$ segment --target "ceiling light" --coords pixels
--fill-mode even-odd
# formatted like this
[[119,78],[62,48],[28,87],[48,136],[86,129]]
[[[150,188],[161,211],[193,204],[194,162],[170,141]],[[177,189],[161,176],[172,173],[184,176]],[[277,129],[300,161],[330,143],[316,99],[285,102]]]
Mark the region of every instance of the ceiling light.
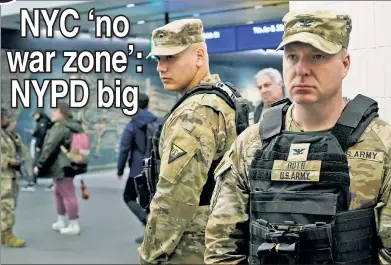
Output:
[[143,20],[139,21],[137,21],[137,24],[142,25],[140,24],[145,24],[145,21]]
[[249,21],[245,24],[254,24],[254,21]]
[[257,5],[253,8],[258,9],[263,8],[263,5]]
[[136,5],[134,4],[129,4],[125,6],[129,8],[131,7],[134,7]]

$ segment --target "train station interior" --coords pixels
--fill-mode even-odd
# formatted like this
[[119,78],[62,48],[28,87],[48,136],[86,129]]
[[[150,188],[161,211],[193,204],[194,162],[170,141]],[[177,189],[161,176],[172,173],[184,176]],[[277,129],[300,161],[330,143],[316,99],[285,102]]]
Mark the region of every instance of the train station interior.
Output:
[[[56,216],[52,199],[53,193],[44,189],[52,180],[43,178],[38,180],[39,186],[34,193],[20,192],[17,212],[15,231],[28,242],[24,249],[1,249],[1,261],[5,264],[138,264],[137,244],[135,238],[143,235],[143,227],[123,202],[122,194],[127,178],[118,180],[116,174],[117,161],[120,145],[119,139],[131,117],[124,115],[120,108],[97,108],[97,79],[103,79],[106,84],[114,85],[114,79],[120,79],[123,85],[138,86],[140,92],[146,93],[150,97],[149,110],[159,117],[166,115],[180,97],[163,89],[156,67],[156,60],[146,57],[152,48],[151,35],[153,30],[175,20],[197,18],[202,21],[209,55],[211,73],[217,73],[224,81],[234,84],[244,96],[256,106],[261,103],[262,99],[254,77],[261,69],[274,68],[282,74],[283,50],[276,51],[284,32],[283,17],[290,11],[324,8],[348,13],[352,18],[353,29],[350,42],[351,68],[348,76],[344,79],[343,90],[344,96],[352,98],[360,93],[378,100],[380,117],[391,123],[391,92],[387,79],[391,74],[391,16],[391,1],[338,1],[188,0],[135,0],[130,1],[16,1],[1,6],[1,106],[9,109],[15,124],[15,129],[20,135],[25,145],[30,149],[33,138],[30,132],[36,125],[32,118],[39,100],[33,91],[28,106],[24,107],[20,100],[17,107],[12,108],[11,89],[11,79],[18,80],[34,79],[40,81],[51,79],[67,80],[80,79],[88,83],[90,97],[85,107],[73,109],[74,116],[81,120],[91,142],[91,150],[88,174],[76,178],[75,183],[80,200],[81,224],[84,232],[78,237],[63,237],[51,231],[50,226]],[[87,72],[63,73],[62,69],[66,60],[61,54],[65,51],[115,52],[120,51],[127,53],[129,44],[134,44],[134,52],[128,57],[128,70],[122,73],[103,73]],[[52,61],[51,72],[33,72],[29,70],[12,72],[6,55],[6,51],[56,51],[58,55]],[[26,37],[21,36],[21,11],[25,8],[33,14],[33,10],[46,9],[49,15],[58,10],[72,9],[77,11],[80,19],[63,19],[59,17],[53,22],[54,36],[47,36],[49,29],[42,14],[35,19],[40,20],[39,37],[34,37],[30,30]],[[129,30],[125,37],[95,37],[97,22],[89,19],[92,9],[95,16],[108,16],[112,22],[121,15],[129,20]],[[78,37],[68,38],[61,35],[60,29],[65,26],[69,31],[74,26],[80,26]],[[91,196],[88,200],[82,200],[80,179],[84,178]],[[50,91],[42,98],[45,111],[51,115]],[[142,64],[142,73],[137,73],[136,68]],[[137,56],[137,52],[142,52],[142,58]]]

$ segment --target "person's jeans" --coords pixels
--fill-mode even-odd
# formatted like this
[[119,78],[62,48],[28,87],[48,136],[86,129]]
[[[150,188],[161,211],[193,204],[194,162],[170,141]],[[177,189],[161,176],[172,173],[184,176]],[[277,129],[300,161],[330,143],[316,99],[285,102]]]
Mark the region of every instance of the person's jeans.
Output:
[[123,195],[124,202],[126,203],[128,207],[137,217],[145,226],[147,222],[147,214],[145,211],[137,201],[137,196],[135,187],[134,178],[132,177],[128,177],[128,178]]
[[57,214],[63,216],[68,215],[69,220],[74,220],[79,218],[78,213],[78,204],[76,195],[75,191],[75,187],[73,182],[73,178],[69,178],[65,177],[66,178],[58,179],[54,180],[54,192],[56,204]]
[[[38,160],[41,153],[40,151],[35,151],[34,157],[33,168],[35,167],[36,163]],[[33,173],[30,177],[30,182],[36,184],[37,182],[37,175],[36,175]]]

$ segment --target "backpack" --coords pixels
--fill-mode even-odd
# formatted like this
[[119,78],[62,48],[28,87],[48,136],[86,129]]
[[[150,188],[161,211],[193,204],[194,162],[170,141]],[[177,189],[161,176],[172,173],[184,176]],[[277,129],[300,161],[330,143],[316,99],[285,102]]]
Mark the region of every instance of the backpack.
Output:
[[157,117],[155,120],[151,122],[146,124],[147,125],[137,126],[138,130],[145,135],[145,139],[144,146],[140,148],[139,143],[135,143],[138,148],[136,149],[140,151],[140,152],[144,154],[144,158],[147,158],[151,156],[151,150],[153,149],[153,145],[152,143],[155,132],[158,130],[160,123],[159,119]]
[[62,151],[63,151],[70,161],[70,167],[65,167],[65,173],[71,176],[75,176],[81,174],[86,173],[88,167],[90,148],[90,140],[88,135],[84,133],[72,133],[70,145],[70,150],[67,150],[65,146],[61,145],[60,147]]
[[[223,100],[235,111],[235,115],[236,129],[237,135],[241,134],[247,127],[254,124],[254,108],[252,102],[242,97],[238,89],[232,84],[228,82],[219,82],[213,85],[198,85],[186,92],[174,106],[171,110],[170,114],[184,101],[188,98],[194,95],[201,94],[215,94]],[[165,117],[168,118],[169,114]]]

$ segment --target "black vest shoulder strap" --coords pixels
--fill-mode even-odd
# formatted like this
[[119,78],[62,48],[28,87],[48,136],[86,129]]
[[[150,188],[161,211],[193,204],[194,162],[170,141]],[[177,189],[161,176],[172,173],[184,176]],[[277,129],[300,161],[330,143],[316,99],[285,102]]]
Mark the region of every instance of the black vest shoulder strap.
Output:
[[167,113],[164,117],[164,118],[160,120],[159,125],[153,136],[152,141],[152,148],[156,158],[159,159],[160,159],[159,149],[159,145],[160,137],[162,132],[163,126],[166,121],[168,118],[170,114],[171,113]]
[[354,99],[349,102],[343,111],[339,119],[334,127],[331,132],[338,140],[340,144],[345,152],[350,146],[354,145],[370,123],[374,119],[378,117],[378,104],[375,100],[360,94],[358,94]]
[[[230,83],[225,83],[219,82],[212,85],[197,85],[191,89],[181,97],[171,110],[171,112],[166,115],[165,120],[173,113],[175,109],[187,99],[192,96],[199,94],[215,94],[227,103],[230,107],[236,111],[237,105],[237,101],[241,96],[237,89]],[[222,159],[222,156],[218,159],[213,161],[208,173],[208,177],[206,182],[200,195],[200,199],[199,206],[209,205],[211,199],[215,184],[213,172]],[[156,144],[158,142],[161,132],[161,128],[160,126],[159,135],[156,135],[155,140]]]
[[178,107],[187,99],[192,96],[199,94],[215,94],[225,101],[231,108],[236,109],[235,102],[236,98],[241,96],[240,95],[236,88],[230,83],[225,83],[219,82],[213,85],[198,85],[192,88],[184,94],[172,108],[170,112],[166,114],[154,136],[153,141],[153,145],[156,153],[158,156],[158,145],[162,129],[165,122],[174,111]]
[[215,94],[224,100],[231,108],[235,109],[235,98],[239,96],[238,95],[236,91],[231,86],[229,87],[225,84],[221,82],[219,82],[213,85],[198,85],[192,88],[181,97],[171,110],[171,113],[181,104],[188,98],[195,95],[200,94]]
[[276,136],[283,130],[284,126],[285,119],[285,115],[289,106],[293,103],[287,98],[283,99],[273,103],[270,108],[265,110],[263,117],[259,125],[261,137],[262,141],[266,141]]

